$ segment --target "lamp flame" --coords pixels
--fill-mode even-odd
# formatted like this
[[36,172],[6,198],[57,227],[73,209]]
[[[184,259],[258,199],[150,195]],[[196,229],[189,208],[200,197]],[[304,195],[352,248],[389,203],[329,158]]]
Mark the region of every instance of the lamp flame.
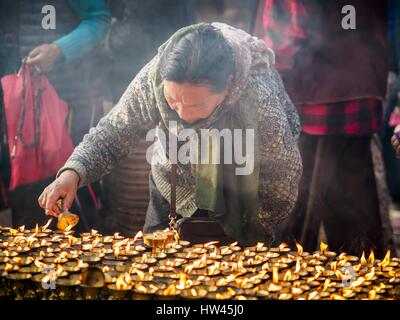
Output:
[[139,279],[139,280],[143,281],[145,278],[145,274],[144,272],[140,270],[136,270],[136,273]]
[[367,262],[365,257],[365,253],[363,250],[362,255],[360,261],[361,265],[364,266],[368,263]]
[[46,267],[47,265],[41,262],[40,262],[38,258],[36,258],[34,262],[34,265],[40,269],[40,270]]
[[258,251],[262,249],[264,245],[262,242],[258,242],[256,246],[256,251]]
[[186,274],[184,272],[180,272],[179,275],[179,282],[177,286],[175,287],[182,290],[186,288],[186,284],[187,278]]
[[140,231],[139,232],[138,231],[133,239],[133,243],[135,243],[138,239],[143,237],[143,233],[144,232]]
[[298,259],[296,259],[296,265],[294,273],[299,273],[301,269],[300,260]]
[[372,290],[368,292],[368,299],[370,300],[374,300],[376,297],[376,291],[374,290]]
[[375,260],[374,252],[371,248],[370,254],[368,260],[370,264],[373,264]]
[[273,269],[273,283],[275,283],[275,284],[279,282],[278,269],[278,268],[274,266]]
[[130,276],[128,273],[124,273],[119,276],[116,281],[116,288],[119,290],[126,290],[130,288],[131,277]]
[[163,292],[163,294],[167,296],[168,295],[175,295],[176,293],[176,288],[174,284],[172,284],[166,288]]
[[67,235],[71,232],[71,229],[75,226],[71,225],[68,225],[70,226],[67,226],[63,232],[66,236]]
[[324,284],[323,291],[326,291],[328,288],[330,284],[331,280],[329,278],[325,280]]
[[204,243],[204,247],[208,247],[219,243],[219,241],[213,241],[209,242],[205,244]]
[[298,251],[298,255],[301,256],[303,252],[303,248],[300,244],[296,242],[296,246]]
[[139,292],[145,294],[148,292],[147,288],[141,284],[137,284],[136,286],[135,284],[135,289]]
[[53,219],[51,217],[46,224],[41,228],[42,230],[43,231],[44,231],[48,228],[51,223]]
[[386,267],[388,264],[389,266],[390,260],[391,251],[389,250],[387,250],[387,252],[384,258],[381,263],[382,267]]
[[325,243],[321,241],[320,246],[320,251],[324,254],[328,248],[328,245]]
[[325,268],[321,266],[317,266],[319,265],[315,266],[315,269],[319,275],[323,274],[325,270]]
[[279,250],[287,249],[288,247],[288,245],[284,242],[282,243],[278,246]]
[[289,270],[288,269],[284,276],[284,281],[291,281],[292,277],[291,271]]

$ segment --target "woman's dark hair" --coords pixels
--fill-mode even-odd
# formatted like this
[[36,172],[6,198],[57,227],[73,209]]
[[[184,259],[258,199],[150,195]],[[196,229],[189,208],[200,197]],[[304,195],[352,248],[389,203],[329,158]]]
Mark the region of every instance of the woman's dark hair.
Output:
[[220,31],[210,25],[203,25],[198,28],[188,33],[180,39],[174,44],[170,45],[164,54],[161,64],[161,74],[163,79],[180,83],[187,82],[195,84],[208,84],[217,92],[221,92],[225,90],[228,84],[229,78],[234,72],[234,62],[233,51]]

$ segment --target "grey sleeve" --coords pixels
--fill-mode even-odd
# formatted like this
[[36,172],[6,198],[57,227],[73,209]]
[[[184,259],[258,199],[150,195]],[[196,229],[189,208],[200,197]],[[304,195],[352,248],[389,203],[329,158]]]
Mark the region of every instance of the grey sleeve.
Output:
[[278,88],[277,96],[286,114],[291,131],[293,136],[297,141],[300,135],[301,131],[301,126],[299,116],[296,108],[292,102],[285,89],[284,84],[278,71],[274,68],[272,68],[272,73],[276,80]]
[[147,130],[154,128],[158,122],[159,115],[152,87],[150,74],[152,67],[156,61],[154,57],[138,74],[130,84],[116,105],[106,116],[101,119],[96,127],[90,129],[89,133],[84,136],[83,140],[75,149],[73,153],[57,174],[58,177],[64,170],[72,170],[78,173],[80,179],[79,186],[83,186],[89,181],[95,181],[111,171],[114,166],[122,159],[128,155],[133,149],[138,136],[145,134]]
[[259,110],[260,115],[259,119],[260,173],[259,190],[260,208],[258,218],[260,223],[269,234],[273,235],[276,228],[293,210],[297,200],[299,183],[302,173],[302,162],[297,143],[297,139],[300,126],[296,109],[292,110],[289,104],[290,101],[281,98],[287,96],[284,88],[275,77],[273,93],[268,97]]

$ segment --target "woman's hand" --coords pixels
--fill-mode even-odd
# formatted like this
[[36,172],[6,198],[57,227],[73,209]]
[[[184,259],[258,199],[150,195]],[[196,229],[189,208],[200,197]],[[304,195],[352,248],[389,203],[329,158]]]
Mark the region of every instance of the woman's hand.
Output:
[[57,201],[59,198],[63,198],[63,203],[62,212],[70,208],[76,195],[79,179],[79,175],[75,171],[71,170],[66,170],[53,182],[48,186],[44,190],[38,199],[39,205],[45,210],[46,214],[52,215],[56,217],[61,213],[57,205]]
[[43,72],[51,71],[56,61],[62,57],[62,53],[60,48],[55,44],[42,44],[32,50],[29,54],[27,58],[27,64],[31,66],[36,66],[40,68]]
[[400,125],[397,125],[394,130],[394,134],[391,139],[391,142],[394,149],[396,153],[397,158],[399,158],[400,160]]

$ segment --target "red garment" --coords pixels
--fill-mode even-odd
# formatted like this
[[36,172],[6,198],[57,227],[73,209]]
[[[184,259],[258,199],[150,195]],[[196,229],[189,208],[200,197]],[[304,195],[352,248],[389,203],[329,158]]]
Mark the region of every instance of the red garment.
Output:
[[340,135],[368,135],[377,132],[382,122],[382,111],[381,102],[376,99],[362,99],[358,100],[347,101],[327,104],[297,106],[302,125],[303,132],[312,135],[329,135],[333,134]]
[[[367,98],[384,100],[386,92],[386,84],[388,69],[388,59],[387,18],[388,14],[387,1],[341,0],[261,0],[254,30],[255,35],[266,40],[271,45],[275,51],[278,62],[289,67],[280,70],[285,83],[286,89],[294,104],[319,104]],[[343,7],[351,5],[356,12],[356,28],[350,30],[343,27],[342,23],[345,16],[342,12]]]
[[[385,85],[385,81],[373,81],[374,78],[352,69],[354,62],[340,64],[340,58],[335,62],[334,52],[339,52],[338,57],[345,55],[351,61],[356,57],[346,54],[353,48],[342,44],[353,44],[353,47],[363,48],[368,52],[374,52],[370,46],[358,34],[351,38],[348,33],[335,32],[335,25],[340,23],[336,9],[341,7],[330,0],[324,6],[317,1],[289,0],[261,0],[255,26],[255,34],[263,39],[269,47],[273,49],[276,55],[276,67],[281,73],[289,95],[297,107],[305,133],[316,135],[343,134],[350,135],[366,135],[374,133],[378,130],[382,120],[382,105],[383,93],[376,94]],[[377,67],[371,62],[362,66],[361,70],[375,72],[378,76],[386,77],[381,67]],[[347,85],[343,79],[345,72],[353,72],[352,77],[357,86]],[[358,11],[363,11],[363,17],[368,15],[364,12],[373,12],[372,8],[361,7],[359,2],[353,1]],[[373,61],[377,61],[374,55],[367,55]],[[335,34],[337,38],[325,36]],[[328,20],[329,12],[333,13]],[[364,51],[359,50],[361,57]],[[379,89],[375,84],[381,84]],[[379,42],[375,40],[377,48]],[[321,61],[318,57],[325,57]]]
[[297,0],[265,0],[264,9],[260,14],[262,14],[263,37],[262,38],[269,47],[279,54],[276,58],[275,66],[279,69],[290,69],[293,65],[293,57],[300,49],[300,41],[305,37],[302,25],[302,21],[307,17],[307,12],[305,6]]

